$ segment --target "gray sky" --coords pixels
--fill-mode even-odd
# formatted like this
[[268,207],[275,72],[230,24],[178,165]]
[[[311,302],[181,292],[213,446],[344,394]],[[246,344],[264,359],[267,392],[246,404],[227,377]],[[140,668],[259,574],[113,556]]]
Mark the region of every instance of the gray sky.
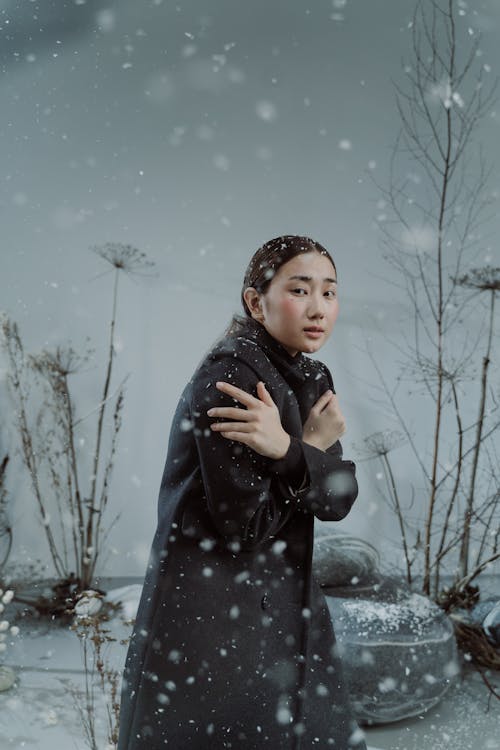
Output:
[[[130,372],[110,516],[123,512],[112,538],[108,573],[142,575],[156,520],[156,502],[172,415],[183,387],[204,352],[239,305],[239,290],[246,264],[257,247],[273,236],[292,233],[311,235],[331,250],[337,264],[341,311],[332,338],[318,356],[331,367],[348,428],[343,442],[345,455],[356,460],[353,444],[371,431],[395,426],[394,418],[366,387],[377,379],[372,365],[359,349],[369,338],[386,373],[393,374],[397,355],[383,339],[405,312],[405,299],[389,283],[395,272],[383,259],[376,222],[381,197],[367,173],[385,182],[390,151],[399,127],[392,80],[401,81],[401,62],[409,52],[412,1],[396,0],[318,0],[314,3],[216,0],[210,3],[127,0],[117,3],[77,0],[68,3],[3,2],[0,11],[1,108],[0,113],[2,251],[0,307],[18,321],[29,351],[70,339],[80,348],[88,334],[96,348],[96,361],[79,379],[78,402],[84,415],[100,396],[111,299],[111,276],[88,248],[109,241],[129,243],[146,252],[157,265],[157,279],[124,280],[120,289],[115,385]],[[374,490],[376,468],[359,463],[360,498],[344,526],[382,546],[395,532]],[[494,0],[460,4],[465,14],[459,20],[473,35],[482,30],[481,54],[493,77],[500,71],[500,5]],[[12,476],[17,495],[13,513],[17,557],[21,560],[34,549],[45,555],[26,480]],[[487,154],[497,155],[500,111],[491,110],[478,136]],[[414,477],[409,476],[404,459],[399,467],[404,488]],[[487,228],[494,237],[500,228],[498,217]],[[491,190],[499,190],[498,169],[492,176]],[[422,417],[415,408],[414,424]]]

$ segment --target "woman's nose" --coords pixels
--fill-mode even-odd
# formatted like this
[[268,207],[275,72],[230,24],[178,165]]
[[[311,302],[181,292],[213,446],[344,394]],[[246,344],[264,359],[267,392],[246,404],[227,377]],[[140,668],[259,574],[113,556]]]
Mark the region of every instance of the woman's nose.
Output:
[[312,295],[310,298],[309,313],[310,316],[319,317],[324,317],[325,313],[325,300],[323,296],[316,296]]

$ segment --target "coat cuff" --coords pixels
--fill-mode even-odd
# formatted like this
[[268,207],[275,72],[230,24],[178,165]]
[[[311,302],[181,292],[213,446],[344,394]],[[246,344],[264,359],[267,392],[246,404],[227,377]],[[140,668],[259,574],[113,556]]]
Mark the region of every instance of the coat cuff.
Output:
[[297,489],[303,485],[307,474],[307,467],[302,446],[302,441],[293,436],[290,436],[290,446],[285,456],[280,459],[271,461],[271,471],[293,488]]

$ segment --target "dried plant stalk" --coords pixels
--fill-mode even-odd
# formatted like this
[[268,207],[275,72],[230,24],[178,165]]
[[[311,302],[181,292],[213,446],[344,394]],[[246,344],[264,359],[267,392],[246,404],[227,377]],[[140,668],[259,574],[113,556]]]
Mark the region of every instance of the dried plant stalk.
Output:
[[[67,603],[58,599],[58,595],[76,597],[79,591],[90,588],[101,556],[102,545],[119,514],[107,530],[104,524],[124,402],[124,379],[113,394],[111,388],[115,349],[115,332],[120,274],[136,275],[152,265],[141,252],[128,245],[109,243],[92,249],[109,264],[114,275],[109,343],[102,396],[97,408],[96,436],[91,456],[90,486],[87,492],[82,477],[89,472],[84,465],[84,457],[77,450],[77,434],[91,415],[77,417],[72,378],[88,360],[91,354],[89,349],[82,357],[70,346],[57,346],[54,351],[44,350],[38,355],[26,355],[17,324],[4,315],[1,322],[1,341],[8,360],[8,381],[16,410],[16,419],[24,463],[30,474],[31,482],[55,571],[59,581],[52,609],[60,613]],[[111,401],[114,401],[111,431],[105,431],[105,415]],[[36,605],[45,612],[51,605],[39,600]],[[33,410],[31,397],[36,389],[37,405]]]
[[[492,200],[488,192],[489,170],[479,150],[475,180],[469,173],[476,129],[494,101],[498,81],[487,84],[486,73],[479,56],[480,33],[470,35],[454,0],[417,0],[411,26],[411,62],[405,66],[405,85],[395,84],[401,131],[392,152],[388,187],[376,183],[384,198],[384,216],[379,219],[386,259],[399,273],[403,283],[398,285],[409,302],[413,319],[413,341],[405,334],[405,348],[394,344],[404,359],[398,384],[406,377],[430,399],[433,414],[430,452],[425,455],[396,402],[395,394],[378,370],[383,389],[403,430],[423,479],[426,505],[421,516],[408,516],[409,505],[396,489],[385,452],[371,451],[384,461],[393,508],[398,520],[408,579],[413,575],[409,566],[418,563],[424,593],[439,600],[442,576],[451,570],[456,590],[464,588],[497,560],[500,501],[494,461],[485,460],[500,422],[495,416],[499,403],[490,385],[495,321],[495,297],[500,288],[500,269],[487,264],[473,269],[470,256],[477,257],[481,228]],[[466,381],[473,381],[476,352],[483,345],[477,416],[472,424],[465,424],[461,411]],[[489,305],[487,323],[479,332],[466,330],[468,308],[487,297]],[[454,455],[444,458],[446,447]]]
[[[103,621],[107,619],[107,613],[103,614],[77,616],[70,628],[77,634],[82,646],[82,657],[85,676],[85,700],[86,710],[79,709],[79,716],[85,731],[86,740],[90,750],[95,750],[97,743],[95,721],[96,699],[96,686],[94,680],[96,676],[100,697],[100,703],[104,703],[106,712],[106,730],[109,747],[116,747],[118,741],[120,704],[121,672],[111,667],[109,663],[109,648],[110,644],[117,641],[103,625]],[[128,639],[120,640],[120,645],[127,645]]]

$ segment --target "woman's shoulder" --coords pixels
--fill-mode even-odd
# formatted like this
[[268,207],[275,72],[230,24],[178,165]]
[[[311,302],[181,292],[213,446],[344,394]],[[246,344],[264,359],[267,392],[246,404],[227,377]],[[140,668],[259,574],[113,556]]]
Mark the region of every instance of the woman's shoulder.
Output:
[[321,388],[331,388],[335,394],[335,390],[331,372],[328,366],[323,361],[307,356],[303,357],[302,368],[306,376],[306,378],[310,383],[314,382],[318,386],[320,380]]
[[191,380],[196,383],[215,379],[237,382],[265,380],[270,386],[284,384],[294,378],[304,381],[328,381],[328,387],[333,387],[332,377],[329,368],[324,362],[303,355],[299,362],[290,369],[283,369],[282,363],[275,361],[272,355],[256,342],[243,336],[231,336],[219,342],[210,349],[198,365]]
[[258,381],[262,380],[271,388],[275,387],[279,389],[291,385],[322,380],[326,387],[333,387],[332,377],[326,363],[303,354],[295,359],[286,354],[262,329],[260,325],[256,325],[251,321],[245,321],[233,330],[229,329],[213,344],[198,363],[189,382],[196,391],[207,389],[218,380],[232,382],[240,388],[255,387]]
[[216,344],[210,349],[199,363],[186,387],[184,394],[185,398],[190,401],[193,408],[205,403],[217,403],[217,399],[222,398],[223,394],[216,389],[216,381],[222,381],[230,383],[256,396],[258,380],[263,380],[269,384],[274,382],[274,375],[272,366],[262,350],[252,342],[237,338],[227,337]]
[[306,367],[312,370],[314,373],[327,375],[331,376],[330,370],[326,364],[322,361],[318,359],[314,359],[310,357],[307,357],[307,363]]
[[242,335],[230,335],[222,338],[212,346],[197,366],[193,377],[201,377],[208,371],[215,371],[223,369],[251,369],[258,375],[264,369],[270,366],[270,362],[264,351],[255,341]]

